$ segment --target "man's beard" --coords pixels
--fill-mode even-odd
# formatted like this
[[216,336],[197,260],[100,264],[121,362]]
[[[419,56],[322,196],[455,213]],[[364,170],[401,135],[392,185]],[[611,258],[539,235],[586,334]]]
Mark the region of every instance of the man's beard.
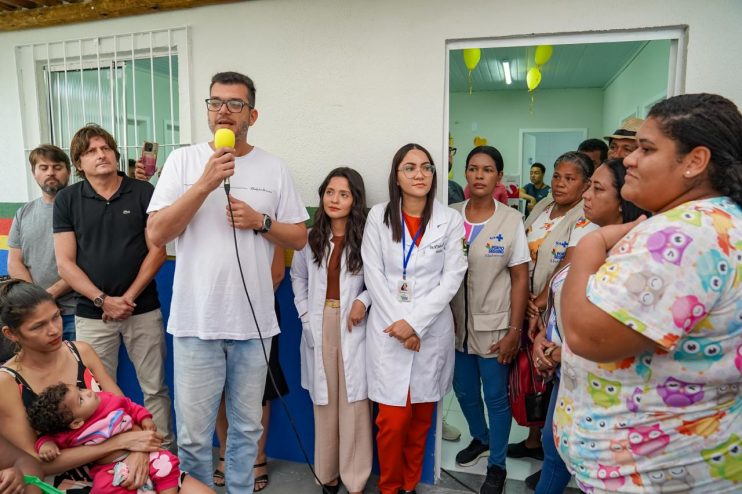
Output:
[[53,196],[61,190],[66,187],[67,184],[55,180],[48,183],[46,182],[41,186],[41,190],[45,193]]
[[246,141],[247,136],[249,128],[249,123],[246,122],[241,125],[236,134],[236,142]]
[[[242,141],[246,140],[249,128],[249,123],[245,122],[239,127],[235,133],[235,142],[236,144]],[[209,123],[209,127],[213,135],[216,130],[216,124]]]

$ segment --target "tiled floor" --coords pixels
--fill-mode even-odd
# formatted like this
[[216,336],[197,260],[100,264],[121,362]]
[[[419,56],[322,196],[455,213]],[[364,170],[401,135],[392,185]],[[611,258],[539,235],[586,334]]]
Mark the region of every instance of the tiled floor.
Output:
[[[420,484],[417,490],[418,494],[435,494],[478,493],[486,472],[487,460],[483,458],[471,467],[460,467],[455,464],[455,456],[457,452],[467,446],[471,440],[465,420],[454,396],[449,394],[444,401],[444,411],[448,423],[458,428],[462,434],[458,442],[443,441],[441,464],[443,470],[440,481],[437,485]],[[308,467],[304,464],[278,460],[269,460],[270,484],[263,492],[267,494],[321,494],[320,488],[316,484]],[[523,481],[527,476],[540,469],[540,461],[528,459],[507,459],[508,479],[505,494],[526,494],[532,492],[525,485]],[[511,429],[510,442],[519,442],[527,436],[528,430],[514,423]],[[365,492],[370,493],[378,492],[376,486],[377,476],[370,479]],[[577,489],[567,488],[567,493],[579,493]],[[225,489],[216,489],[219,494],[223,493]]]
[[[443,401],[444,415],[448,424],[457,428],[461,433],[461,438],[457,442],[442,441],[441,467],[457,476],[457,472],[482,476],[486,475],[487,462],[486,458],[482,458],[474,465],[467,467],[458,466],[455,461],[456,454],[468,445],[471,440],[465,418],[453,393],[449,393]],[[516,459],[508,458],[506,464],[507,476],[510,481],[522,481],[530,475],[541,469],[541,461],[530,459]],[[509,439],[509,443],[515,443],[524,440],[528,434],[528,429],[512,422]],[[530,492],[522,482],[518,483],[524,488],[523,492]],[[568,489],[567,492],[580,492],[575,489]],[[569,485],[574,487],[574,479]]]
[[[455,457],[457,453],[468,445],[471,440],[465,419],[452,392],[444,400],[444,415],[448,424],[457,428],[462,435],[458,442],[443,441],[441,464],[442,468],[455,472],[462,472],[481,475],[486,475],[487,459],[482,457],[474,466],[462,467],[455,464]],[[512,459],[508,458],[506,466],[509,479],[522,480],[540,469],[541,461],[526,459]],[[528,429],[513,423],[511,429],[509,442],[520,442],[528,436]]]
[[[322,494],[320,489],[316,484],[307,466],[303,464],[278,460],[269,460],[270,474],[270,484],[262,492],[266,494]],[[480,486],[484,479],[481,475],[457,472],[452,472],[458,480],[470,488],[468,489],[455,481],[444,473],[439,484],[435,485],[420,484],[417,489],[418,494],[469,494],[473,492],[478,493]],[[508,480],[505,491],[506,494],[526,494],[531,492],[522,481],[514,480]],[[364,491],[369,494],[378,492],[376,486],[377,477],[373,475]],[[226,491],[222,488],[218,488],[217,493],[221,494]],[[346,493],[345,489],[341,489],[341,493]]]

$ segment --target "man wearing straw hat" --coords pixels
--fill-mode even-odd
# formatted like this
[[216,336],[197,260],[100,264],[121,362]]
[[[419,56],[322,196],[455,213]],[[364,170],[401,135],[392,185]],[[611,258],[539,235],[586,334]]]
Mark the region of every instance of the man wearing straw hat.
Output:
[[644,120],[634,117],[629,117],[622,122],[621,127],[612,134],[603,138],[609,142],[608,159],[624,158],[637,148],[637,144],[635,138],[636,133]]

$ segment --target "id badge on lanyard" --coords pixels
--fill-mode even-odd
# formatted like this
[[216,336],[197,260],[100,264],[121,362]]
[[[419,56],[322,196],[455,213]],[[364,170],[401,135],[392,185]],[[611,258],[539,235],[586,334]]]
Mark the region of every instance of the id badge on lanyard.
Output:
[[403,270],[402,279],[397,282],[397,297],[399,302],[410,303],[413,299],[413,295],[411,283],[406,278],[407,267],[413,250],[419,237],[420,237],[422,229],[422,224],[418,229],[413,238],[409,249],[406,248],[406,226],[403,220],[402,223],[402,258]]

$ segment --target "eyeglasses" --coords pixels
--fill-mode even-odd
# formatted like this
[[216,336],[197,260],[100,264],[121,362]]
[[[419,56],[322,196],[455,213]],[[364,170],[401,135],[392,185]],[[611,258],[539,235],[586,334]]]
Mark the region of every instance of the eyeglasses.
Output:
[[435,166],[429,163],[426,163],[419,166],[419,167],[412,164],[406,164],[401,166],[398,170],[398,172],[402,172],[407,178],[413,178],[417,175],[418,171],[421,171],[423,176],[428,177],[434,174],[435,170]]
[[251,109],[254,107],[247,102],[237,99],[222,100],[218,98],[209,98],[205,100],[206,104],[208,110],[212,112],[217,112],[226,104],[227,108],[230,113],[238,113],[242,111],[245,106]]
[[457,148],[453,147],[449,147],[449,155],[454,156],[455,156],[456,152],[457,152]]

